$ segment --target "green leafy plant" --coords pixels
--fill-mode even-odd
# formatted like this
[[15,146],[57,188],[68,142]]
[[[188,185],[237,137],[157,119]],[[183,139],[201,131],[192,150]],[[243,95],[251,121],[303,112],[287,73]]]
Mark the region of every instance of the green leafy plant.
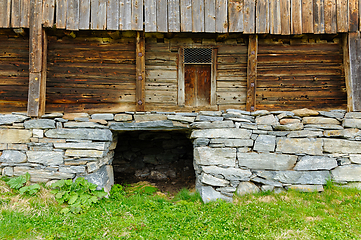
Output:
[[97,185],[89,182],[85,179],[79,176],[75,181],[69,180],[60,180],[52,184],[51,187],[53,188],[52,192],[55,196],[56,200],[61,204],[66,203],[70,206],[69,207],[63,208],[61,212],[64,213],[70,212],[75,213],[79,213],[89,208],[93,204],[98,202],[98,200],[102,198],[108,194],[102,190],[96,190]]
[[16,177],[11,178],[6,181],[6,182],[9,186],[11,188],[19,191],[20,194],[26,194],[33,195],[37,193],[40,189],[40,185],[39,184],[25,185],[29,182],[30,178],[30,174],[29,173],[25,173],[27,174]]

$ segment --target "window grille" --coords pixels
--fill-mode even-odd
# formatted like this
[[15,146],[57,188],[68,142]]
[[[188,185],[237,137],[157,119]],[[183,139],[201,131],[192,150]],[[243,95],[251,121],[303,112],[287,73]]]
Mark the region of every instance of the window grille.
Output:
[[212,62],[212,51],[214,51],[210,48],[184,48],[184,63],[193,64],[201,64],[199,63],[207,64],[211,64]]

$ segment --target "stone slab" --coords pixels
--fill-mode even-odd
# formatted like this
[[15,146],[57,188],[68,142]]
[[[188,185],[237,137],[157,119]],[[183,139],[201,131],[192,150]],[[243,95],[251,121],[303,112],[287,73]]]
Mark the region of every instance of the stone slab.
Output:
[[114,120],[117,121],[121,121],[121,122],[125,121],[123,122],[127,121],[131,121],[133,120],[133,116],[129,114],[117,114],[114,116]]
[[236,168],[225,168],[214,166],[203,166],[202,169],[204,172],[212,175],[218,177],[216,176],[221,176],[227,180],[234,181],[232,180],[244,181],[248,181],[252,174],[253,173],[249,170],[240,169]]
[[192,128],[207,129],[211,129],[228,128],[235,128],[235,123],[234,125],[233,121],[215,121],[213,122],[195,122],[191,124]]
[[238,152],[237,155],[238,163],[240,167],[245,167],[249,168],[253,170],[256,169],[279,170],[289,170],[293,168],[297,160],[297,156],[292,155],[288,155],[273,153],[253,153],[255,152],[248,153],[244,153]]
[[260,191],[260,190],[254,183],[248,182],[241,182],[238,186],[236,191],[237,195],[241,196],[249,194],[259,193]]
[[287,137],[292,138],[301,138],[310,137],[312,138],[317,137],[321,137],[323,136],[323,132],[321,131],[314,131],[306,130],[302,130],[300,131],[293,131],[288,134]]
[[64,127],[67,128],[108,128],[108,126],[105,126],[101,124],[99,124],[95,122],[76,122],[70,121],[72,122],[68,122],[64,123]]
[[275,125],[279,124],[277,119],[274,115],[270,114],[268,115],[255,117],[257,118],[255,120],[258,125]]
[[331,178],[329,171],[256,171],[256,175],[262,178],[269,180],[278,181],[287,184],[298,184],[323,185],[327,183],[327,180],[330,180]]
[[305,108],[301,109],[293,110],[292,113],[293,113],[297,116],[301,117],[314,116],[319,115],[319,111],[318,113],[317,111]]
[[357,164],[361,164],[361,154],[351,154],[350,153],[349,158],[351,162],[352,163]]
[[339,125],[340,123],[339,121],[333,118],[317,117],[304,117],[302,122],[304,123],[302,124],[328,124]]
[[33,120],[25,121],[24,124],[25,129],[51,129],[55,128],[55,122],[54,120],[46,119],[36,119],[38,120]]
[[70,173],[65,173],[54,171],[45,170],[41,169],[35,169],[28,167],[14,167],[14,175],[17,176],[23,175],[28,172],[30,174],[31,178],[30,180],[35,183],[34,178],[39,179],[44,179],[48,180],[57,179],[70,179],[74,178],[74,174]]
[[268,135],[259,135],[255,141],[253,150],[259,152],[273,152],[275,149],[276,140],[276,136]]
[[336,158],[333,158],[325,156],[305,156],[300,159],[300,161],[295,165],[294,170],[301,171],[305,171],[324,170],[330,170],[335,168],[338,166],[337,163]]
[[361,165],[352,164],[350,165],[346,165],[340,166],[331,171],[332,176],[333,180],[337,182],[354,181],[361,181]]
[[54,147],[60,149],[83,149],[87,150],[91,149],[98,150],[106,150],[109,146],[110,145],[109,143],[101,142],[91,142],[89,143],[54,143]]
[[114,119],[114,115],[110,113],[102,113],[100,114],[92,114],[91,117],[92,119],[105,120],[110,121]]
[[111,141],[113,140],[112,133],[110,130],[106,129],[93,129],[83,128],[80,128],[76,129],[52,129],[45,132],[45,136],[51,138],[56,138],[75,139],[92,140],[105,141]]
[[249,139],[251,135],[251,131],[243,129],[211,129],[207,130],[194,130],[191,135],[191,138],[218,138],[243,139]]
[[76,157],[103,157],[104,155],[104,151],[92,150],[87,150],[71,149],[67,149],[65,152],[65,156]]
[[219,199],[221,199],[228,202],[232,202],[233,200],[233,198],[223,195],[221,192],[217,191],[211,186],[205,186],[198,184],[196,187],[196,188],[200,195],[204,203],[209,203],[207,202],[215,201]]
[[361,119],[344,119],[343,122],[343,127],[348,128],[361,128]]
[[349,138],[354,138],[360,135],[360,130],[359,130],[355,128],[348,128],[350,129],[334,130],[325,130],[324,132],[324,136],[329,137]]
[[1,157],[0,155],[0,162],[10,164],[14,164],[23,163],[27,161],[27,158],[25,153],[19,151],[11,150],[4,150],[2,153]]
[[219,148],[201,147],[198,147],[194,148],[194,160],[196,164],[203,165],[215,165],[224,166],[235,167],[236,157],[236,148]]
[[26,143],[30,142],[30,138],[32,137],[32,131],[28,130],[18,129],[0,129],[0,143]]
[[200,177],[200,181],[205,184],[213,186],[224,187],[229,185],[229,181],[215,177],[211,175],[206,173],[202,173]]
[[195,121],[195,117],[190,117],[179,115],[171,115],[167,116],[168,121],[169,120],[176,121],[191,123],[193,123]]
[[102,167],[97,171],[93,173],[82,176],[88,181],[97,185],[97,190],[100,190],[104,188],[105,193],[106,192],[110,192],[112,184],[113,186],[114,184],[114,173],[112,165],[105,165]]
[[10,125],[17,122],[22,122],[30,118],[28,116],[20,115],[11,114],[7,114],[5,115],[0,115],[0,125]]
[[144,115],[134,115],[134,119],[136,122],[140,122],[157,121],[163,121],[167,120],[167,116],[166,115],[156,114],[146,114]]
[[304,127],[305,126],[301,123],[292,123],[294,124],[281,125],[277,125],[273,126],[273,129],[277,131],[293,131],[302,130]]
[[276,151],[282,153],[301,154],[318,155],[322,155],[323,151],[322,146],[323,144],[322,139],[314,138],[282,138],[284,137],[278,139]]
[[292,185],[287,188],[290,189],[291,189],[302,192],[323,192],[324,190],[323,185]]
[[111,123],[110,125],[110,129],[113,130],[123,131],[136,130],[158,130],[177,129],[182,129],[184,128],[176,127],[173,125],[172,121],[168,120],[164,120],[166,121],[157,121],[139,122],[135,123],[121,122]]
[[324,151],[329,153],[333,153],[352,154],[357,154],[361,153],[361,142],[356,141],[352,141],[341,139],[324,139]]
[[63,159],[63,154],[62,152],[46,151],[27,151],[26,153],[28,160],[28,162],[42,164],[48,166],[54,166],[58,165],[63,164],[64,160]]

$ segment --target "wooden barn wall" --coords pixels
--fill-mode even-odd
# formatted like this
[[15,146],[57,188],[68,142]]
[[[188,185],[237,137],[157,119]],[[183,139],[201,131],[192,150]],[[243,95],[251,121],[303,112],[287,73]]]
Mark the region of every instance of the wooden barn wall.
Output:
[[110,112],[135,111],[135,106],[135,41],[135,37],[124,37],[116,39],[109,38],[106,33],[102,36],[92,33],[86,32],[82,35],[76,36],[49,36],[48,53],[46,107],[47,112],[55,111],[74,112]]
[[17,35],[11,30],[0,30],[0,113],[26,111],[27,107],[29,78],[29,41],[28,37],[24,37]]
[[304,108],[323,109],[335,109],[337,108],[346,109],[347,101],[345,79],[343,71],[343,55],[342,46],[338,39],[329,40],[299,39],[289,39],[285,41],[278,40],[274,41],[270,39],[259,39],[257,75],[256,104],[257,109],[279,110]]

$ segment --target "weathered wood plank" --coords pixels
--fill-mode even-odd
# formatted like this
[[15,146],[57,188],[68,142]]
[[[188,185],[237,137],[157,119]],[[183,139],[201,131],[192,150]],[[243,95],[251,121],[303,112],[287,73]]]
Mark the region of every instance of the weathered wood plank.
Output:
[[349,31],[351,32],[355,32],[359,30],[359,0],[349,0],[349,7],[348,5],[349,12]]
[[206,1],[208,0],[204,1],[204,13],[205,17],[204,21],[205,27],[205,32],[216,32],[216,2],[215,0],[211,1]]
[[183,48],[179,48],[178,53],[177,63],[178,69],[177,73],[178,85],[178,105],[181,106],[185,106],[185,86],[184,71],[183,56],[184,58],[183,52]]
[[105,30],[106,28],[106,0],[91,0],[91,15],[90,13],[91,20],[90,18],[91,29],[96,30]]
[[336,11],[336,0],[324,0],[324,9],[325,27],[325,33],[331,34],[337,32],[337,28]]
[[132,30],[143,30],[143,0],[132,0]]
[[204,32],[205,30],[205,24],[204,5],[204,0],[192,0],[192,32]]
[[270,16],[269,7],[269,1],[267,0],[259,0],[257,1],[256,12],[256,32],[259,33],[269,33],[269,14]]
[[337,11],[337,32],[348,32],[349,25],[348,16],[348,0],[338,0],[336,1],[337,5],[336,9]]
[[19,28],[20,26],[21,17],[20,16],[21,12],[20,5],[20,0],[12,0],[11,11],[11,27],[14,28]]
[[157,30],[157,17],[156,13],[157,7],[157,1],[151,0],[144,0],[145,21],[145,31],[148,32],[156,32]]
[[302,25],[303,33],[313,33],[314,29],[313,18],[313,1],[311,0],[302,0]]
[[168,11],[167,0],[157,0],[157,31],[160,32],[168,32]]
[[66,29],[69,30],[79,30],[79,0],[67,0],[67,18]]
[[244,0],[244,12],[243,10],[244,16],[243,18],[244,22],[243,21],[244,33],[247,34],[252,34],[256,32],[255,26],[256,27],[255,23],[256,17],[256,5],[254,0]]
[[119,30],[132,30],[132,0],[120,0],[119,15]]
[[249,37],[248,52],[247,75],[247,85],[246,106],[246,110],[248,111],[252,111],[256,110],[256,99],[257,77],[257,65],[258,43],[258,35],[250,35]]
[[42,14],[43,26],[46,27],[53,27],[54,23],[55,5],[55,0],[45,0],[43,4],[43,16]]
[[230,0],[228,4],[229,6],[228,13],[229,11],[229,32],[243,32],[243,16],[244,16],[243,12],[244,4],[244,0]]
[[10,26],[10,22],[11,4],[11,0],[0,0],[0,28],[7,28]]
[[181,3],[181,31],[184,32],[191,32],[192,30],[192,1],[190,0],[181,0],[180,5]]
[[281,34],[284,35],[290,35],[291,25],[290,19],[291,20],[290,0],[282,0],[280,1],[281,17]]
[[79,7],[79,29],[89,29],[90,27],[90,0],[80,0]]
[[294,34],[302,34],[302,0],[292,0],[291,3],[291,33]]
[[210,105],[216,105],[217,103],[217,94],[216,96],[217,90],[217,57],[218,49],[214,48],[212,52],[212,65],[211,74],[210,99]]
[[[220,33],[224,33],[227,32],[228,28],[228,13],[227,0],[216,0],[216,32]],[[207,22],[207,19],[204,20]],[[264,0],[267,1],[269,0]]]
[[46,109],[46,88],[47,68],[47,58],[48,40],[47,35],[45,29],[42,29],[42,60],[41,79],[40,86],[39,105],[39,111],[38,116],[40,116],[44,114]]
[[30,8],[30,2],[27,0],[21,0],[20,4],[21,6],[21,12],[20,19],[21,17],[20,23],[20,27],[25,28],[29,28],[29,24]]
[[67,4],[67,0],[56,0],[56,28],[63,29],[67,28],[66,27],[66,18],[67,18],[66,14]]
[[144,32],[137,32],[136,43],[136,111],[144,111],[145,107],[145,41]]
[[270,1],[270,33],[273,34],[281,34],[281,13],[280,4],[280,0],[274,0]]
[[107,3],[107,23],[106,23],[108,31],[109,30],[118,30],[119,28],[119,9],[120,3],[119,5],[119,0],[108,0]]
[[313,9],[314,25],[314,33],[317,34],[321,34],[325,32],[324,19],[324,0],[314,0],[314,5],[313,3],[314,11]]
[[168,31],[171,32],[179,32],[180,30],[180,7],[179,0],[168,0]]

